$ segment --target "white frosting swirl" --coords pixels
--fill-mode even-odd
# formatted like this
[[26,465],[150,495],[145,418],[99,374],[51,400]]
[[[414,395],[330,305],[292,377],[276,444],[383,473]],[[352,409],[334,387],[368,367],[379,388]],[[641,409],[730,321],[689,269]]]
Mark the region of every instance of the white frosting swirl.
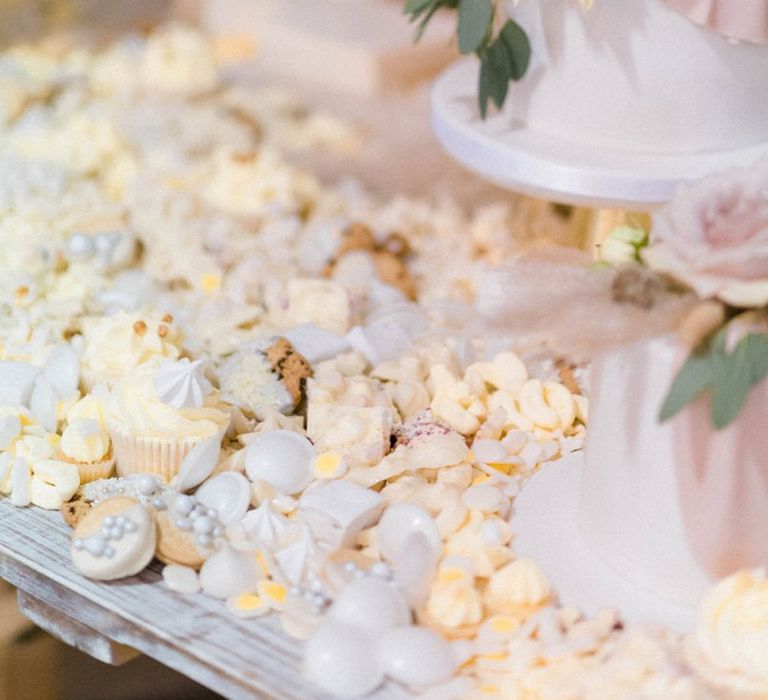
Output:
[[699,612],[696,632],[692,641],[703,673],[714,682],[740,692],[752,693],[761,696],[768,693],[768,582],[764,570],[739,572],[718,583],[703,599]]
[[93,384],[97,382],[114,383],[137,366],[153,357],[178,358],[180,339],[178,331],[172,323],[166,321],[167,318],[155,313],[131,313],[119,312],[111,316],[85,319],[83,325],[83,333],[85,344],[81,362],[84,378]]
[[161,363],[155,376],[153,382],[157,396],[163,402],[177,409],[200,408],[204,405],[204,401],[214,388],[204,375],[204,360],[199,360],[192,362],[186,358],[177,361],[166,360]]
[[163,360],[154,359],[140,365],[121,379],[113,389],[108,406],[109,421],[122,429],[139,436],[178,439],[191,438],[206,439],[227,428],[230,417],[229,407],[220,401],[218,392],[211,392],[199,407],[177,409],[159,399],[153,383]]

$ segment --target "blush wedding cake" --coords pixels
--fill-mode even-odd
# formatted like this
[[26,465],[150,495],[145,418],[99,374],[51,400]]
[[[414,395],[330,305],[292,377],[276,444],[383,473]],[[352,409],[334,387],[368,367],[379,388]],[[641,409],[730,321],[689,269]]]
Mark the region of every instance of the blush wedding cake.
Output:
[[604,149],[654,154],[694,153],[745,149],[768,141],[768,82],[768,8],[763,0],[598,0],[587,9],[570,0],[513,0],[509,14],[527,32],[531,48],[531,64],[521,81],[511,83],[504,110],[520,126],[545,136]]

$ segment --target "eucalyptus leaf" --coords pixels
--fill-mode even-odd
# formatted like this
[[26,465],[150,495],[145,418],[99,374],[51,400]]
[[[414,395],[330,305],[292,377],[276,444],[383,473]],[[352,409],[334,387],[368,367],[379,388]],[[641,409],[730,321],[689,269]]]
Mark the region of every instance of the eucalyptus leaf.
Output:
[[497,108],[501,109],[507,96],[510,79],[510,73],[509,56],[505,42],[499,39],[486,50],[484,59],[489,61],[491,65],[490,69],[491,73],[490,82],[490,96]]
[[427,9],[427,7],[434,3],[436,0],[407,0],[405,7],[405,14],[418,16]]
[[500,32],[498,41],[503,42],[505,46],[508,57],[509,69],[509,77],[516,81],[521,79],[525,74],[529,66],[531,54],[531,46],[527,35],[520,25],[510,19],[505,23]]
[[479,50],[486,40],[493,21],[493,6],[491,0],[462,0],[459,4],[458,29],[458,44],[461,54],[468,54]]
[[768,375],[768,337],[757,334],[747,334],[737,345],[731,354],[723,357],[718,365],[713,386],[711,413],[713,424],[717,429],[722,429],[731,423],[737,416],[746,402],[751,389]]
[[660,422],[665,422],[674,416],[688,404],[698,397],[703,391],[711,387],[715,378],[715,364],[708,348],[706,352],[698,354],[694,353],[690,356],[676,376],[662,406],[659,417]]

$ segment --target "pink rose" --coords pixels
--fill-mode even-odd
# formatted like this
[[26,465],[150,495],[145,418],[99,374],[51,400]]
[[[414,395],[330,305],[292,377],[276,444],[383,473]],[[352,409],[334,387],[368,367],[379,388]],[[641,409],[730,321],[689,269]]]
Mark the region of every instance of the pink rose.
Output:
[[664,0],[665,3],[698,24],[705,26],[728,38],[757,43],[768,43],[768,2],[764,0]]
[[668,273],[681,282],[689,286],[702,298],[715,297],[731,305],[746,308],[768,305],[768,167],[764,164],[748,170],[734,170],[722,175],[710,177],[680,188],[674,200],[655,215],[650,247],[644,251],[643,258],[651,267]]

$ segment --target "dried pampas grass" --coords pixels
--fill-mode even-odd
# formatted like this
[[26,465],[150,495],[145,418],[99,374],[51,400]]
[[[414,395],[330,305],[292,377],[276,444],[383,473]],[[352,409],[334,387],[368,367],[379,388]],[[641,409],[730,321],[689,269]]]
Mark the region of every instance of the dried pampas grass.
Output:
[[616,269],[596,267],[587,255],[573,250],[555,248],[523,256],[491,271],[477,289],[475,307],[487,334],[515,335],[530,349],[540,348],[577,362],[586,362],[601,353],[644,338],[665,334],[674,331],[697,303],[695,296],[673,287],[668,279],[638,265]]

